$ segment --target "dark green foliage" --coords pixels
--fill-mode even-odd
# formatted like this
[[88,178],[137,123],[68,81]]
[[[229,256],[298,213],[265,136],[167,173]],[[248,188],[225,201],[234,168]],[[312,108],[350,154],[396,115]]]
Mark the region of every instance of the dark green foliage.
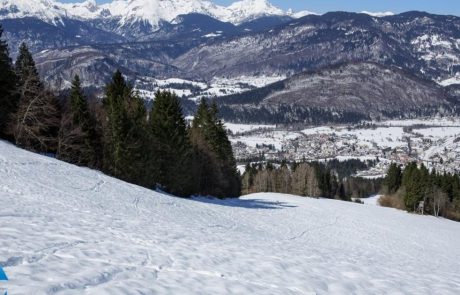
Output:
[[400,166],[395,163],[392,163],[389,168],[385,179],[386,193],[389,194],[393,194],[397,192],[401,185],[402,181],[402,171]]
[[425,200],[428,195],[428,190],[430,186],[430,181],[428,169],[422,164],[420,168],[418,168],[416,163],[414,162],[408,165],[405,170],[402,179],[402,184],[405,188],[404,202],[407,210],[411,211],[415,211],[419,202]]
[[190,137],[192,141],[194,154],[193,169],[194,167],[194,174],[199,180],[197,183],[197,189],[200,194],[221,197],[236,197],[240,195],[241,187],[241,182],[240,177],[236,168],[236,162],[234,158],[231,144],[229,140],[223,123],[218,117],[218,110],[215,104],[208,106],[207,102],[203,99],[199,106],[190,131]]
[[106,117],[106,125],[104,128],[104,170],[113,175],[127,181],[146,185],[146,174],[144,168],[149,155],[146,146],[148,144],[146,128],[147,118],[145,107],[142,101],[134,92],[132,86],[128,85],[120,71],[117,71],[113,76],[112,81],[106,86],[106,95],[103,101],[103,105]]
[[[394,164],[390,167],[386,180],[386,187],[393,182],[392,190],[386,193],[395,194],[394,198],[398,198],[404,203],[405,209],[412,212],[415,211],[426,214],[431,214],[436,216],[441,215],[456,220],[460,220],[460,187],[460,179],[459,175],[449,174],[450,173],[439,174],[434,169],[430,172],[423,164],[419,165],[413,161],[406,166],[400,177],[400,186],[397,186],[398,182],[399,167]],[[423,213],[419,207],[420,202],[423,202]]]
[[70,106],[63,116],[59,133],[58,158],[78,165],[99,168],[101,155],[100,143],[96,129],[96,122],[89,110],[87,99],[82,91],[81,84],[79,77],[75,76],[72,85],[70,95]]
[[59,103],[54,95],[49,91],[45,89],[41,81],[32,56],[25,44],[21,44],[20,51],[15,66],[16,73],[19,79],[19,104],[13,121],[15,138],[17,145],[33,151],[45,153],[55,153],[57,149],[57,137],[61,118],[61,112]]
[[193,182],[191,172],[191,168],[192,150],[188,134],[179,99],[175,94],[165,91],[158,91],[155,95],[155,100],[153,104],[149,119],[149,132],[156,145],[150,164],[152,168],[152,184],[170,193],[182,196],[190,196],[193,192]]
[[8,47],[7,43],[1,39],[2,38],[3,30],[1,26],[0,27],[0,138],[12,139],[10,130],[9,129],[13,115],[17,110],[19,99],[17,88],[17,78],[13,68],[11,60],[9,56]]
[[19,83],[22,88],[21,91],[26,93],[20,93],[24,96],[30,96],[35,94],[35,91],[43,91],[44,87],[41,81],[36,67],[35,62],[26,44],[22,43],[19,49],[19,54],[15,63],[15,71],[19,78]]

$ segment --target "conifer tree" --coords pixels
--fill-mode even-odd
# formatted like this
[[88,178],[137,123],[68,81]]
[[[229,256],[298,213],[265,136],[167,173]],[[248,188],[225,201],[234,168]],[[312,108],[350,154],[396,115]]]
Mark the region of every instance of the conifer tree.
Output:
[[41,81],[34,61],[25,43],[23,43],[20,48],[19,55],[15,64],[15,70],[18,77],[19,85],[18,89],[19,95],[19,105],[14,120],[14,132],[16,143],[20,146],[37,152],[52,153],[56,152],[57,148],[57,135],[59,130],[60,120],[60,107],[56,97],[50,91],[46,90]]
[[385,180],[386,189],[388,194],[394,194],[400,188],[402,180],[402,174],[401,167],[395,163],[392,163],[389,168]]
[[144,166],[148,155],[144,149],[146,142],[146,112],[145,107],[141,99],[134,92],[132,86],[127,83],[120,71],[116,71],[111,81],[106,88],[106,94],[103,103],[107,119],[104,131],[104,168],[108,173],[125,180],[146,186],[145,180],[146,174],[144,170]]
[[149,128],[152,139],[156,147],[153,153],[151,165],[153,182],[159,188],[176,195],[187,197],[193,193],[193,180],[190,171],[191,165],[192,151],[185,121],[179,99],[175,94],[167,91],[159,91],[155,94],[155,98],[149,118]]
[[85,96],[81,87],[81,82],[79,77],[75,75],[72,85],[70,95],[70,104],[69,109],[63,117],[59,134],[58,157],[63,160],[79,165],[87,166],[95,168],[99,167],[99,145],[96,132],[95,121],[89,110],[87,98]]
[[201,141],[201,152],[208,152],[208,158],[213,160],[208,160],[209,164],[205,166],[204,162],[197,163],[198,166],[201,166],[200,171],[211,171],[214,176],[210,182],[213,183],[212,187],[211,194],[218,197],[236,197],[240,195],[241,191],[241,180],[238,172],[236,168],[236,162],[233,155],[232,147],[227,135],[223,122],[219,119],[218,114],[217,106],[214,102],[210,107],[204,98],[200,103],[196,115],[192,124],[192,137],[195,148],[200,146],[195,145],[197,137],[202,137]]
[[11,122],[13,114],[16,112],[18,104],[17,78],[13,68],[11,60],[9,56],[8,45],[2,38],[3,30],[0,25],[0,138],[6,138],[11,139],[10,133],[8,129],[9,125]]

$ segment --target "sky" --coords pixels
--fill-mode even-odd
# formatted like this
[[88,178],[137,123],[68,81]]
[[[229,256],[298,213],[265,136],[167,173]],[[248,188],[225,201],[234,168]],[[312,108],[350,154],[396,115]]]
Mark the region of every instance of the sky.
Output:
[[[319,13],[322,13],[330,11],[353,11],[357,12],[366,11],[376,12],[391,11],[397,13],[412,10],[417,10],[426,11],[432,13],[460,15],[460,0],[270,0],[271,3],[284,9],[292,8],[296,11],[307,10]],[[235,1],[229,0],[214,0],[215,3],[223,5],[228,5]],[[59,0],[63,2],[78,2],[78,0]],[[100,3],[106,3],[112,0],[96,0]]]

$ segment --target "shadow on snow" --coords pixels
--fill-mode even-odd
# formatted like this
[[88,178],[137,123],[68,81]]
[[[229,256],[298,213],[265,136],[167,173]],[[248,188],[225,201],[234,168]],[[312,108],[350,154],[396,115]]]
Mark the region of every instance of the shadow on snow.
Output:
[[221,199],[201,197],[195,197],[190,200],[206,203],[223,206],[244,208],[251,209],[275,209],[294,208],[298,206],[288,204],[288,203],[276,201],[270,201],[258,199]]

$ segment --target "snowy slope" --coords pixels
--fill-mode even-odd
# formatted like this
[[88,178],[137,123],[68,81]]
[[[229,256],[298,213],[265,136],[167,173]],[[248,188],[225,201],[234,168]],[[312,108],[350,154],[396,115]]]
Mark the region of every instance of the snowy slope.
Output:
[[395,210],[329,200],[320,200],[273,194],[261,194],[246,196],[238,200],[217,201],[203,198],[191,200],[179,199],[127,184],[88,169],[80,168],[18,149],[0,141],[0,229],[0,263],[10,279],[7,286],[10,294],[391,294],[457,294],[460,287],[460,234],[460,223],[424,216],[416,216]]

